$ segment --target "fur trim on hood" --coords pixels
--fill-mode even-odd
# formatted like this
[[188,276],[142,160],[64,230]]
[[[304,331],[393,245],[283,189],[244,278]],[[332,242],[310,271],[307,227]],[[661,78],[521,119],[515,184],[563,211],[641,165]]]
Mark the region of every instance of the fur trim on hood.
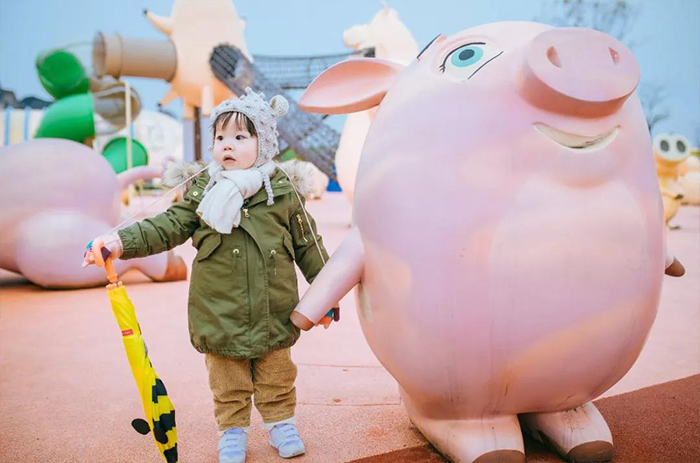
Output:
[[191,187],[194,181],[194,175],[201,171],[206,165],[202,163],[188,163],[183,160],[169,157],[164,160],[164,164],[162,176],[162,184],[171,188],[176,186],[188,179],[190,177],[189,181],[184,185],[184,189],[187,190]]
[[287,174],[291,182],[301,196],[308,200],[314,197],[316,188],[315,187],[315,168],[312,163],[298,160],[291,160],[282,163],[278,163],[278,167]]

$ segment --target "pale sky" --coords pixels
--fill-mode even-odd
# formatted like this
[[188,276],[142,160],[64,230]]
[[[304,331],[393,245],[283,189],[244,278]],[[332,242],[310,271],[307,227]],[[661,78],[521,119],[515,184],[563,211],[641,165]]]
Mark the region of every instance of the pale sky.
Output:
[[[77,42],[87,43],[75,50],[86,66],[90,66],[91,40],[97,31],[139,38],[164,38],[142,15],[144,8],[168,17],[173,0],[0,0],[0,86],[15,92],[19,98],[32,95],[50,99],[39,83],[34,65],[35,58],[41,51]],[[640,14],[630,38],[635,44],[633,51],[640,64],[643,83],[662,84],[668,96],[664,102],[672,116],[658,125],[653,132],[678,132],[700,145],[700,4],[700,0],[629,0],[632,5],[639,8]],[[238,13],[247,21],[245,36],[251,54],[299,56],[347,52],[342,42],[342,32],[350,26],[369,22],[382,6],[378,0],[235,0]],[[387,0],[389,7],[395,9],[421,48],[439,33],[451,34],[479,24],[508,20],[531,20],[541,17],[543,1],[539,0]],[[130,78],[130,82],[141,94],[145,108],[152,109],[168,88],[168,83],[146,79]],[[181,104],[178,100],[166,108],[181,115]],[[339,118],[333,126],[339,127]]]

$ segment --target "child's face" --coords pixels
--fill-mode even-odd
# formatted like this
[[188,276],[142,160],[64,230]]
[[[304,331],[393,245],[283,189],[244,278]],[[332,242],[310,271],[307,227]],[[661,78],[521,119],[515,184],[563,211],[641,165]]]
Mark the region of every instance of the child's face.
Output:
[[220,123],[215,129],[215,134],[213,150],[214,160],[226,170],[247,169],[253,166],[257,158],[258,146],[258,138],[251,135],[245,127],[238,126],[232,117],[224,127]]

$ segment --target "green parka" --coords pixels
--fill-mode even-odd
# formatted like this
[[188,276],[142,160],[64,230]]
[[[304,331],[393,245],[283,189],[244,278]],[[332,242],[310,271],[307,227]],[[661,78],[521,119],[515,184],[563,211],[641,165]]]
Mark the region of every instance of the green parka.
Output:
[[[299,299],[294,261],[298,265],[308,282],[312,282],[323,266],[323,261],[316,246],[300,203],[286,175],[279,168],[271,179],[275,204],[267,206],[267,192],[262,188],[245,203],[242,209],[241,224],[229,234],[218,233],[201,220],[196,211],[209,178],[206,172],[199,176],[182,201],[153,218],[147,219],[118,231],[123,247],[122,259],[142,257],[166,251],[183,243],[191,237],[194,246],[198,251],[192,266],[188,306],[190,339],[193,345],[199,352],[238,358],[257,358],[269,351],[292,346],[301,334],[289,318]],[[316,230],[316,223],[308,215],[325,259],[328,255]]]

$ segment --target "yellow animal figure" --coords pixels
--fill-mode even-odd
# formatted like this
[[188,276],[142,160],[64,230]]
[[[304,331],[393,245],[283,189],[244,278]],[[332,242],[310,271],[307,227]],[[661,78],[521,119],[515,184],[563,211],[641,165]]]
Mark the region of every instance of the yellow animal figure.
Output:
[[700,155],[699,150],[697,147],[691,150],[691,154],[680,167],[680,183],[683,189],[683,195],[682,204],[698,206],[700,205]]
[[686,138],[682,136],[674,134],[659,134],[654,138],[653,145],[654,156],[659,183],[662,196],[666,223],[668,225],[670,221],[676,214],[681,204],[683,197],[683,189],[679,181],[680,169],[681,164],[690,156],[690,144]]
[[245,24],[239,17],[235,7],[230,0],[175,0],[170,18],[159,16],[147,11],[145,15],[153,25],[173,42],[177,57],[177,65],[174,76],[170,81],[171,88],[161,101],[162,106],[179,97],[184,100],[183,117],[191,120],[194,115],[194,107],[200,107],[203,115],[209,115],[213,107],[232,96],[231,91],[215,77],[210,68],[209,59],[214,47],[225,43],[235,45],[252,62],[252,57],[249,53],[243,35]]

